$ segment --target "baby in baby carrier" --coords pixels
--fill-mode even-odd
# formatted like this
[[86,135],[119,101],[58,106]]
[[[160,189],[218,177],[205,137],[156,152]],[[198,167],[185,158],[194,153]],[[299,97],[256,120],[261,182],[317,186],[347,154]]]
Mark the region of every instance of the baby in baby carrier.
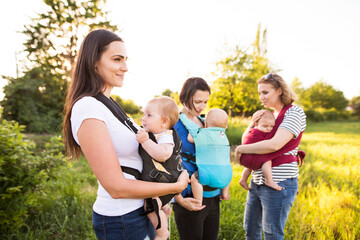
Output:
[[[140,129],[136,135],[136,140],[140,143],[139,152],[143,160],[143,170],[141,174],[141,179],[146,181],[163,182],[176,182],[181,172],[181,158],[180,154],[181,148],[181,142],[176,132],[173,128],[179,117],[179,110],[174,100],[168,97],[159,97],[150,101],[146,106],[144,110],[144,116],[142,119],[143,129]],[[170,236],[167,227],[167,219],[171,213],[171,209],[168,203],[172,199],[174,195],[167,195],[154,198],[145,199],[145,212],[156,229],[156,234],[155,239],[166,239]]]
[[[225,134],[225,129],[227,128],[228,116],[222,109],[211,109],[208,113],[205,119],[205,129],[198,128],[196,133],[189,129],[188,141],[195,144],[197,150],[196,153],[196,165],[198,166],[198,170],[194,172],[191,178],[191,186],[193,197],[202,201],[203,195],[203,185],[213,188],[218,188],[222,189],[221,194],[221,198],[225,200],[229,199],[229,186],[232,176],[232,170],[230,162],[230,148],[228,140]],[[183,120],[184,125],[188,128],[186,125]]]

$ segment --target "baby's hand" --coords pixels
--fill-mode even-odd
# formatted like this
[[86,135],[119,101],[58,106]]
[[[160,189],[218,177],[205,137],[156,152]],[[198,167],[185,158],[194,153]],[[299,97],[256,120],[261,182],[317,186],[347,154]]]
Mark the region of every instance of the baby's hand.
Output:
[[136,135],[136,140],[141,144],[142,144],[149,139],[149,134],[142,128],[140,128]]

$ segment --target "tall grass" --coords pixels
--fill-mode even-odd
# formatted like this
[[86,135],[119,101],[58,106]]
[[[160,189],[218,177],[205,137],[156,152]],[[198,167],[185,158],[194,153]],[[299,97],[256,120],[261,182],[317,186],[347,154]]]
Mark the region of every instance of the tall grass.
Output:
[[233,118],[230,118],[228,124],[228,126],[226,130],[226,134],[230,143],[230,145],[240,145],[241,143],[241,138],[243,133],[246,129],[248,126],[250,122],[250,119],[246,118],[242,118],[237,117]]
[[300,185],[299,192],[297,199],[293,208],[287,225],[288,239],[360,239],[360,203],[359,199],[360,191],[360,122],[329,122],[312,124],[308,127],[302,141],[301,146],[307,154],[304,165],[301,169],[299,181]]

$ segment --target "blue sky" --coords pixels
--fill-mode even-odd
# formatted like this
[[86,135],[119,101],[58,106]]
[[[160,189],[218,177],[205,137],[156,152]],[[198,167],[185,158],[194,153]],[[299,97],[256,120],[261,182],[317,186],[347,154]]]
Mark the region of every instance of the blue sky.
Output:
[[[210,82],[214,79],[210,73],[216,70],[215,63],[237,45],[246,48],[254,41],[258,24],[267,29],[267,56],[277,69],[281,69],[280,74],[289,83],[297,76],[306,88],[320,80],[324,80],[335,88],[344,92],[346,98],[350,98],[360,95],[360,75],[357,71],[360,67],[360,1],[352,0],[337,1],[333,0],[302,1],[288,0],[258,0],[252,1],[236,0],[184,0],[180,1],[164,0],[145,1],[147,0],[128,1],[108,0],[105,7],[110,13],[111,20],[122,30],[120,35],[125,41],[130,59],[128,63],[129,70],[123,88],[112,91],[124,98],[129,98],[142,106],[155,95],[168,88],[179,92],[182,84],[189,76],[201,76]],[[41,0],[14,0],[3,2],[0,17],[0,25],[3,32],[0,47],[0,75],[15,76],[15,52],[21,52],[24,39],[18,32],[22,30],[25,23],[29,23],[29,17],[35,17],[37,12],[41,12],[44,5]],[[0,86],[6,84],[5,80],[0,80]]]

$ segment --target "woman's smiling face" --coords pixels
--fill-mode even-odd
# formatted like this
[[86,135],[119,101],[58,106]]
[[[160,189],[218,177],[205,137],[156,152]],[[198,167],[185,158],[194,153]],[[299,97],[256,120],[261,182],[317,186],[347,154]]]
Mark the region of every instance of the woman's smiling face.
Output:
[[106,84],[108,90],[114,87],[122,87],[124,79],[125,72],[129,71],[128,70],[126,63],[127,58],[127,54],[125,46],[123,42],[118,41],[114,41],[109,44],[106,49],[103,53],[100,59],[95,65],[96,71]]

